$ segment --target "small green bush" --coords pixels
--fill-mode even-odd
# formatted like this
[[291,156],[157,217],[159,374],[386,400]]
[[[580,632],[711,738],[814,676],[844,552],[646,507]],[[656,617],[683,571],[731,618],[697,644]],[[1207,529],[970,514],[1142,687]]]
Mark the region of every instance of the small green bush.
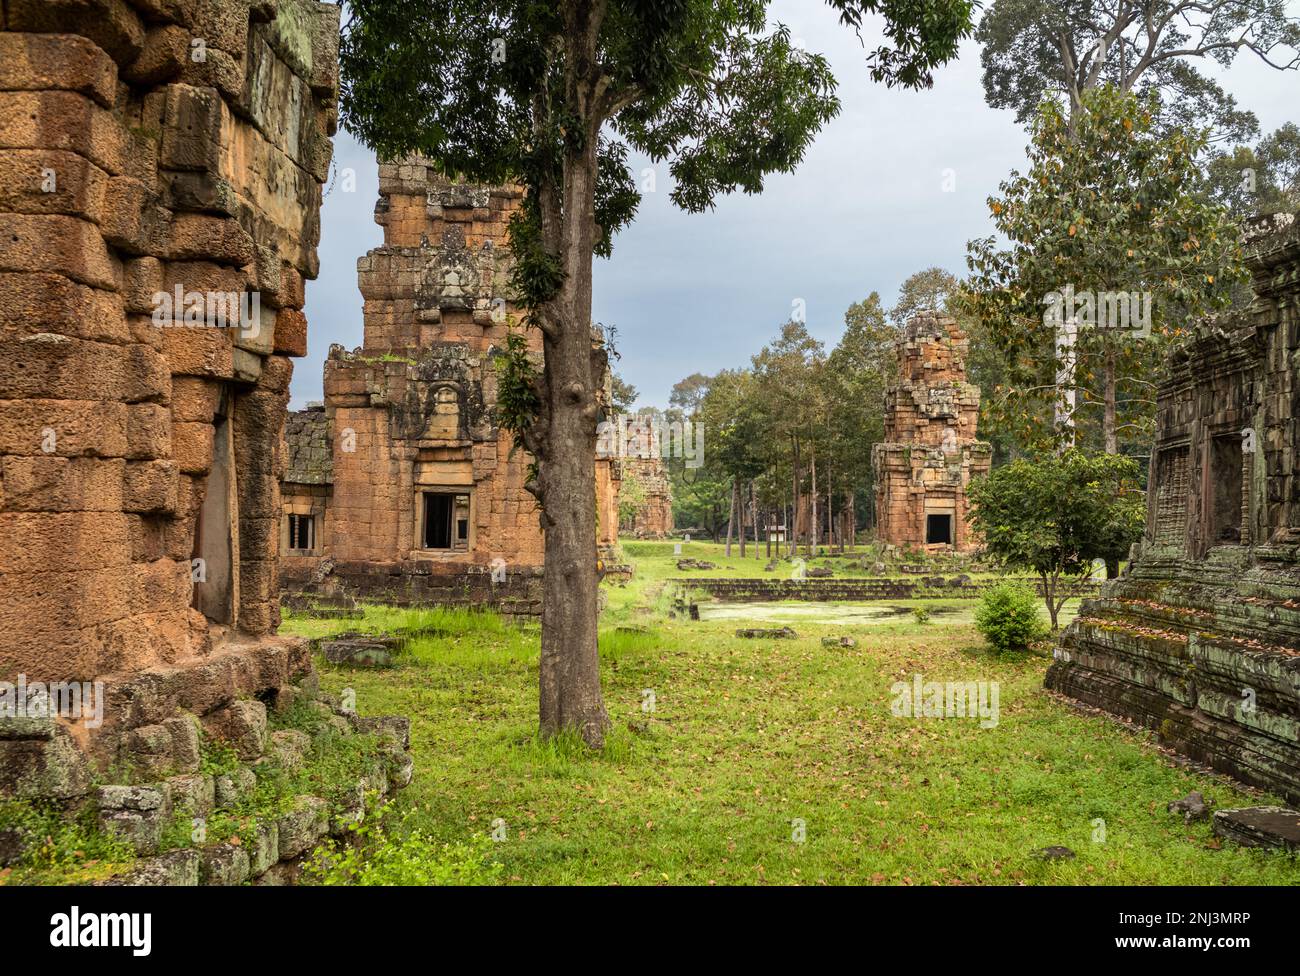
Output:
[[982,595],[975,613],[976,629],[996,651],[1023,650],[1034,642],[1045,638],[1049,632],[1046,624],[1039,615],[1040,598],[1031,589],[1019,583],[1002,581],[989,588]]
[[362,822],[347,825],[353,838],[320,846],[304,868],[304,881],[310,884],[333,886],[448,886],[489,885],[497,883],[503,866],[493,858],[493,842],[485,835],[477,835],[462,843],[440,844],[414,823],[411,811],[396,821],[395,829],[388,823],[390,803],[383,803]]
[[917,624],[927,624],[930,619],[930,611],[923,607],[915,607],[912,612],[914,619]]

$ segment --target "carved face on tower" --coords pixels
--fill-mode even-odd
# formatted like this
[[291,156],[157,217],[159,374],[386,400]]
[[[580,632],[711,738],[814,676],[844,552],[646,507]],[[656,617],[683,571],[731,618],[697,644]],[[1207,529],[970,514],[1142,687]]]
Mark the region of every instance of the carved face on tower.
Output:
[[460,226],[451,226],[445,232],[440,246],[432,255],[422,274],[421,286],[417,301],[418,307],[445,310],[470,310],[474,308],[480,291],[480,276]]

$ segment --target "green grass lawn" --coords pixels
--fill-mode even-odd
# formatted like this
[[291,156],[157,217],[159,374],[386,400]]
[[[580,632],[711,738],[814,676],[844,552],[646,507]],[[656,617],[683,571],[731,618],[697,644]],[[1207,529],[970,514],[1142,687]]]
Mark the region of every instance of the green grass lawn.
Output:
[[[637,575],[626,586],[610,586],[602,626],[602,676],[612,727],[604,753],[592,754],[570,739],[542,743],[536,736],[538,631],[466,612],[368,610],[365,621],[288,620],[283,630],[307,634],[417,622],[440,628],[443,635],[421,638],[392,670],[352,671],[319,664],[328,689],[354,688],[359,712],[410,715],[417,776],[400,801],[413,823],[438,841],[462,842],[504,823],[506,839],[491,846],[503,882],[533,884],[1292,884],[1300,882],[1300,863],[1285,855],[1218,846],[1207,823],[1186,825],[1164,807],[1197,788],[1224,806],[1274,802],[1174,766],[1141,735],[1104,719],[1082,715],[1042,692],[1045,656],[991,656],[968,621],[960,616],[919,624],[909,615],[869,624],[798,622],[795,641],[736,639],[737,621],[669,619],[664,579],[677,575],[671,550],[628,544]],[[906,718],[893,715],[891,685],[920,673],[925,681],[997,681],[1000,713],[993,728],[975,718]],[[1046,861],[1033,855],[1050,844],[1070,847],[1075,859]],[[854,636],[855,648],[823,647],[821,636]]]

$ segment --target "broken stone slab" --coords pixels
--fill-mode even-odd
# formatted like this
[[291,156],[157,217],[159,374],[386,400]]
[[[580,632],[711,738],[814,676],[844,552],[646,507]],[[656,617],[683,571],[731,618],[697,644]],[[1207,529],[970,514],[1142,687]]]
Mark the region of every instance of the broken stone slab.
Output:
[[822,638],[821,642],[823,646],[837,646],[847,648],[851,648],[856,647],[856,640],[849,636],[827,636]]
[[390,789],[397,790],[402,789],[409,785],[413,778],[414,766],[413,758],[410,753],[403,750],[398,745],[394,744],[388,754],[388,780]]
[[199,884],[200,865],[201,857],[197,850],[186,848],[147,858],[137,862],[129,871],[101,882],[107,886],[180,886],[193,887]]
[[807,578],[830,578],[834,576],[833,570],[827,567],[813,567],[806,570],[805,574]]
[[789,626],[775,629],[756,628],[738,629],[735,633],[735,637],[750,639],[795,639],[799,635]]
[[329,824],[329,803],[323,799],[312,796],[298,796],[295,801],[292,809],[277,821],[280,860],[292,859],[308,851],[327,833]]
[[165,720],[162,724],[171,734],[171,752],[175,771],[181,773],[193,773],[199,770],[201,762],[201,736],[202,726],[196,716],[188,713],[182,714]]
[[676,561],[677,570],[682,571],[694,569],[699,570],[711,570],[716,568],[716,564],[703,560],[699,560],[692,558],[687,558]]
[[149,786],[109,785],[98,788],[96,799],[100,810],[129,810],[141,812],[147,812],[163,808],[166,804],[170,794],[168,788]]
[[1280,848],[1293,852],[1300,851],[1300,811],[1274,806],[1255,807],[1228,809],[1216,811],[1213,816],[1213,832],[1221,838],[1249,847]]
[[172,753],[172,733],[161,724],[149,724],[132,729],[123,739],[120,750],[120,757],[123,763],[139,773],[149,777],[163,776],[175,771]]
[[301,769],[312,749],[312,739],[307,733],[297,730],[281,730],[271,733],[266,757],[258,762],[274,761],[286,770],[292,772]]
[[18,863],[25,851],[27,846],[21,832],[15,829],[2,829],[0,833],[0,868],[6,868]]
[[1168,804],[1167,810],[1172,813],[1182,813],[1186,823],[1204,820],[1210,816],[1211,808],[1215,803],[1212,799],[1207,801],[1199,791],[1193,791],[1181,800],[1174,801]]
[[389,667],[393,662],[393,658],[401,646],[401,639],[393,636],[379,635],[345,634],[321,640],[320,649],[328,662],[359,667]]
[[248,852],[241,847],[229,844],[220,844],[200,850],[199,882],[204,885],[213,886],[232,886],[242,884],[250,875],[250,860]]

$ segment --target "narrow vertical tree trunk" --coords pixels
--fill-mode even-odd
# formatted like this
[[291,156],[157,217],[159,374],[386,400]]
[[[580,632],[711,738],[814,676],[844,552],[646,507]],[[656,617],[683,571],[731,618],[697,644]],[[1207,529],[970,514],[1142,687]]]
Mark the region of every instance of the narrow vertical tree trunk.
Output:
[[729,558],[731,555],[733,531],[736,513],[736,480],[733,476],[732,480],[729,513],[727,527],[725,550],[725,555]]
[[754,548],[754,559],[760,558],[759,553],[759,511],[757,500],[755,483],[752,478],[749,483],[750,491],[750,506],[752,519],[755,531]]
[[799,446],[797,437],[793,437],[792,491],[792,518],[789,524],[787,533],[789,537],[788,544],[790,557],[793,558],[797,553],[798,540],[797,523],[799,512],[800,487],[799,482]]
[[847,505],[849,526],[850,544],[851,548],[856,549],[856,495],[854,491],[850,490],[847,496]]
[[1115,351],[1108,347],[1104,365],[1104,411],[1103,428],[1105,453],[1109,455],[1118,454],[1117,433],[1117,388]]
[[810,558],[816,554],[816,550],[820,542],[820,525],[818,519],[818,502],[817,479],[815,445],[811,450],[810,463],[811,470],[810,505],[810,528],[808,554]]
[[746,515],[747,507],[746,493],[743,487],[738,487],[739,529],[740,556],[742,559],[746,557],[747,535]]

